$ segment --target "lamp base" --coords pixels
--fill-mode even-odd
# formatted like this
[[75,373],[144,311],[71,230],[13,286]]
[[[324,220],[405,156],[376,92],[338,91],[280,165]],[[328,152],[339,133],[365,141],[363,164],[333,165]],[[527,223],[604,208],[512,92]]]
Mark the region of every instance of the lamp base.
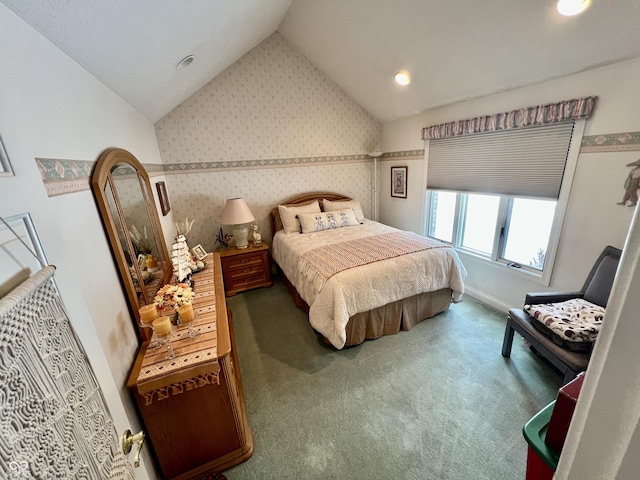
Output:
[[245,224],[241,225],[233,225],[233,236],[235,240],[235,244],[237,249],[245,249],[249,247],[248,240],[248,226]]

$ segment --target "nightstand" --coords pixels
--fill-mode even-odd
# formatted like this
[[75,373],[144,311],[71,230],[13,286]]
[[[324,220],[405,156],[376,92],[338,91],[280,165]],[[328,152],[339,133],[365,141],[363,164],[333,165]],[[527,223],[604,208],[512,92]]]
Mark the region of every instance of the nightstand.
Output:
[[255,246],[251,245],[245,249],[238,249],[234,247],[219,252],[221,258],[225,289],[226,296],[232,296],[243,291],[259,287],[269,287],[273,285],[270,275],[270,270],[268,246],[264,241],[261,246]]

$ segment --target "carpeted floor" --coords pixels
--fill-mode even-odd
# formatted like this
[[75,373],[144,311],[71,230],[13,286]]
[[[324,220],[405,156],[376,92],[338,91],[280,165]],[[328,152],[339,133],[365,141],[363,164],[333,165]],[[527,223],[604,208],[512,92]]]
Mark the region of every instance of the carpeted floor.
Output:
[[283,284],[277,280],[274,287],[249,291],[227,299],[232,311],[249,420],[255,443],[254,454],[249,460],[225,472],[229,480],[254,479],[388,479],[513,480],[524,479],[527,445],[520,431],[526,421],[555,398],[562,377],[524,346],[521,338],[516,335],[511,360],[504,359],[500,354],[506,316],[468,297],[444,313],[421,323],[411,330],[338,351],[324,344],[310,327],[306,315],[294,306]]

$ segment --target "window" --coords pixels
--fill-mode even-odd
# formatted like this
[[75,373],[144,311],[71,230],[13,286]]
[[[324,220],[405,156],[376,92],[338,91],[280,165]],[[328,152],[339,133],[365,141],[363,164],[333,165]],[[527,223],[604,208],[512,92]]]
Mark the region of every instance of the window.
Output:
[[463,197],[464,213],[461,224],[462,226],[461,233],[460,246],[465,249],[489,255],[493,252],[493,247],[496,223],[498,216],[498,212],[500,197],[493,195],[470,194]]
[[596,97],[584,97],[545,105],[541,105],[425,127],[422,131],[426,157],[426,215],[424,232],[428,235],[451,243],[459,250],[510,268],[514,272],[539,278],[541,283],[549,285],[586,119],[591,115]]
[[508,219],[505,227],[503,252],[502,257],[506,260],[542,271],[544,266],[546,254],[551,234],[557,201],[535,199],[513,198],[511,202]]
[[484,258],[515,269],[525,274],[543,277],[547,263],[547,253],[555,236],[553,230],[557,204],[557,200],[537,199],[511,196],[453,192],[441,190],[429,190],[427,195],[428,207],[428,222],[427,235],[451,244],[460,251]]

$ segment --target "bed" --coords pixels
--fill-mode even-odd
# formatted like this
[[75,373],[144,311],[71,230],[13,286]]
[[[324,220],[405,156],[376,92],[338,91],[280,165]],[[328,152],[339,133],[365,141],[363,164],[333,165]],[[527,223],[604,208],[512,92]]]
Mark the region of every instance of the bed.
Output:
[[330,192],[311,192],[287,198],[271,211],[271,223],[273,234],[272,255],[283,281],[292,295],[296,305],[308,313],[311,326],[337,349],[362,343],[365,339],[373,339],[411,329],[418,323],[448,309],[451,303],[459,300],[464,291],[465,270],[454,249],[445,244],[366,219],[358,201],[346,196]]

